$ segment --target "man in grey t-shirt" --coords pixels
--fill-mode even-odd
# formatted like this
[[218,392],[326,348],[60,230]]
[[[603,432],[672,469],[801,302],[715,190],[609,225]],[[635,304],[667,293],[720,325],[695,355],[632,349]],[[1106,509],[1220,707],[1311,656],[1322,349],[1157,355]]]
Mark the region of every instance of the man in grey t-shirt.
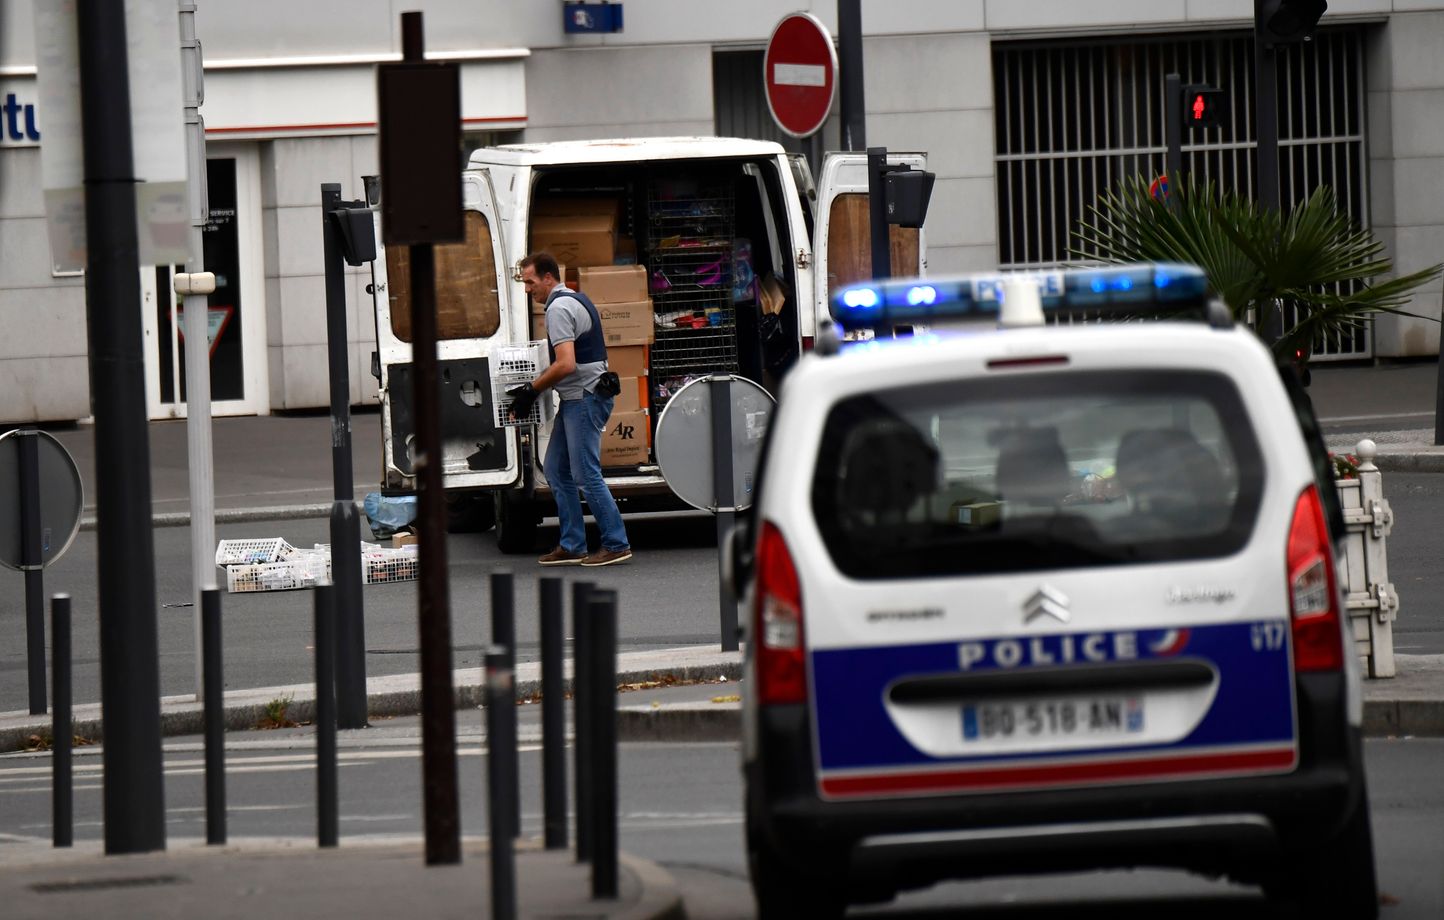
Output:
[[[544,566],[568,565],[603,566],[629,561],[632,554],[619,511],[602,475],[599,445],[613,406],[613,396],[599,391],[596,383],[607,370],[606,351],[600,317],[588,298],[565,287],[559,279],[560,270],[553,256],[538,252],[521,261],[522,281],[529,296],[546,305],[546,323],[552,364],[529,384],[508,392],[520,416],[546,387],[556,387],[561,401],[553,425],[544,464],[545,475],[557,505],[560,528],[559,545],[538,560]],[[601,547],[589,555],[579,492],[583,493],[601,532]]]

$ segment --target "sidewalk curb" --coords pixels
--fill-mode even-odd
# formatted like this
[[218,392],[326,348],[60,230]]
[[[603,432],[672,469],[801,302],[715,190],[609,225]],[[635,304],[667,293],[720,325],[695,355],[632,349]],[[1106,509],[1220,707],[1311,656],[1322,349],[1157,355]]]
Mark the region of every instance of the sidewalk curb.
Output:
[[1373,461],[1381,472],[1422,473],[1444,473],[1444,447],[1409,451],[1391,451],[1381,448]]
[[636,920],[687,920],[684,902],[680,888],[672,874],[656,862],[619,851],[618,860],[621,866],[637,877],[641,891],[639,901],[632,909],[617,916]]
[[[324,517],[329,517],[334,502],[240,509],[217,509],[214,514],[215,524],[226,524]],[[151,519],[152,527],[189,527],[191,522],[190,511],[154,513]],[[92,531],[96,529],[98,519],[93,515],[82,516],[79,526],[80,531]]]
[[[618,655],[618,684],[665,680],[693,682],[741,679],[741,653],[718,653],[705,647]],[[315,708],[314,684],[284,686],[231,691],[225,694],[225,728],[233,732],[252,729],[264,714],[267,702],[287,698],[287,717],[300,723],[313,720]],[[419,674],[376,677],[368,681],[368,715],[377,717],[417,715],[421,710]],[[202,734],[204,729],[204,707],[191,696],[168,696],[161,700],[161,731],[164,736]],[[0,753],[23,750],[31,735],[49,736],[51,718],[20,713],[0,714]],[[457,709],[480,709],[484,698],[480,668],[453,671],[453,692]],[[104,740],[100,704],[93,703],[74,707],[75,732],[85,737]],[[536,661],[518,664],[515,694],[519,701],[541,693],[540,665]],[[649,659],[670,653],[679,660],[670,665],[649,663]],[[564,687],[569,694],[572,688],[571,661],[567,660]],[[659,725],[664,723],[643,718],[641,724]],[[635,717],[619,715],[619,737],[623,736],[621,719]],[[715,740],[701,737],[668,740]]]

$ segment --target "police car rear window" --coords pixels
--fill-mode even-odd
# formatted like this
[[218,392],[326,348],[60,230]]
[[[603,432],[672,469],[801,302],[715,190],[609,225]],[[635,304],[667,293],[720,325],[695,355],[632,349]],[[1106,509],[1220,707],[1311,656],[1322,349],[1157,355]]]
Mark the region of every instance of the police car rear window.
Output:
[[1214,373],[1128,371],[1018,375],[879,390],[837,403],[827,417],[813,481],[812,509],[827,549],[841,572],[861,580],[1039,570],[1216,557],[1234,553],[1248,541],[1258,509],[1265,467],[1240,396],[1228,378]]

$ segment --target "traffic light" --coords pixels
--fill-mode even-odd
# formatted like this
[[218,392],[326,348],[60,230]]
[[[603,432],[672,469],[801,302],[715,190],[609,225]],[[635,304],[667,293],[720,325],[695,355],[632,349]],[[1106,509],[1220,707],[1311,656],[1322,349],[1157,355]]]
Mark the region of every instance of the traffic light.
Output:
[[1222,89],[1204,85],[1192,85],[1183,87],[1183,112],[1185,125],[1194,128],[1218,127],[1224,123],[1226,98]]
[[1256,24],[1257,38],[1268,44],[1298,42],[1310,39],[1318,22],[1328,5],[1326,0],[1265,0],[1257,9]]

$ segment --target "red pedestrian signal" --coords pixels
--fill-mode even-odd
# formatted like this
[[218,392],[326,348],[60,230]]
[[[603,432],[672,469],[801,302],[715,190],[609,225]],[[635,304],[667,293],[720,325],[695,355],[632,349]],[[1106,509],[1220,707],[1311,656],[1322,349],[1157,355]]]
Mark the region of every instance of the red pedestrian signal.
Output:
[[1185,111],[1184,119],[1188,126],[1198,128],[1221,126],[1224,122],[1225,97],[1222,90],[1214,87],[1196,85],[1183,87]]

